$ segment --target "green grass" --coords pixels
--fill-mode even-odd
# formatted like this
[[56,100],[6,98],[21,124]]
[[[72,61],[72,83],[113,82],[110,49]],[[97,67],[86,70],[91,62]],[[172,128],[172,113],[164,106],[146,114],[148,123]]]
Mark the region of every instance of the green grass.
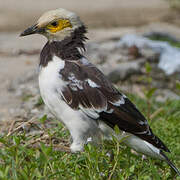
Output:
[[178,11],[179,13],[180,9],[180,0],[168,0],[170,7]]
[[[54,150],[51,141],[52,137],[68,139],[69,134],[59,122],[58,125],[51,128],[44,129],[50,138],[49,142],[50,146],[46,146],[42,141],[39,148],[33,148],[29,147],[27,142],[36,137],[34,136],[29,136],[22,130],[8,137],[4,136],[0,137],[0,141],[2,144],[0,151],[0,179],[5,180],[13,179],[22,180],[44,180],[48,179],[73,180],[85,180],[83,179],[92,180],[106,180],[110,178],[114,180],[125,180],[129,179],[134,180],[145,180],[156,179],[170,180],[174,179],[174,175],[167,164],[161,161],[148,158],[142,161],[142,157],[132,153],[131,152],[130,148],[126,147],[115,139],[111,142],[104,142],[102,146],[98,148],[89,144],[85,146],[85,151],[81,153],[73,154]],[[157,134],[165,143],[168,146],[172,153],[168,155],[173,162],[180,168],[180,101],[168,101],[164,104],[152,103],[151,112],[152,114],[160,108],[162,109],[154,118],[149,121],[155,134]],[[147,112],[147,105],[145,101],[141,99],[131,95],[130,98],[146,115]],[[38,122],[46,123],[46,116]]]
[[151,36],[149,39],[153,40],[158,41],[168,42],[171,46],[175,47],[180,48],[180,42],[173,41],[173,40],[168,37],[163,36],[165,37],[157,36],[153,35],[155,36]]

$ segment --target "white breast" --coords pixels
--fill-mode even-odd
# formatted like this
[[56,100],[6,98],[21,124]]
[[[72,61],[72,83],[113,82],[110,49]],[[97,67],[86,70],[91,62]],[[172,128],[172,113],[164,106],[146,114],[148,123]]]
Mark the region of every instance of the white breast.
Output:
[[40,92],[43,99],[45,103],[53,114],[59,119],[68,121],[68,119],[72,119],[73,116],[77,117],[77,111],[75,111],[68,106],[61,98],[61,91],[66,84],[65,83],[62,79],[60,73],[58,72],[64,68],[65,64],[65,62],[58,57],[54,56],[52,61],[50,61],[46,67],[42,67],[39,74],[39,82]]
[[73,139],[73,143],[71,146],[71,150],[74,152],[83,149],[83,145],[85,144],[86,140],[89,136],[89,132],[93,131],[93,134],[95,134],[94,132],[97,131],[97,125],[95,122],[84,116],[83,112],[79,110],[74,110],[69,106],[66,103],[62,98],[61,93],[62,89],[66,86],[66,82],[63,81],[61,76],[59,72],[64,68],[65,64],[65,62],[59,58],[55,56],[54,56],[52,61],[50,61],[46,67],[42,67],[39,74],[39,82],[40,92],[43,99],[45,103],[53,114],[55,115],[57,119],[61,120],[66,126],[69,130]]

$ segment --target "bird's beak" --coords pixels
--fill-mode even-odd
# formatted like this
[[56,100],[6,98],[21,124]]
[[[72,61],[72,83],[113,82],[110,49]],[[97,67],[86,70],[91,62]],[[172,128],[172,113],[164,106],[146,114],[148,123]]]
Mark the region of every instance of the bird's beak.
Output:
[[20,36],[25,36],[33,34],[38,33],[39,29],[37,25],[37,24],[34,25],[26,29],[25,31],[20,34]]

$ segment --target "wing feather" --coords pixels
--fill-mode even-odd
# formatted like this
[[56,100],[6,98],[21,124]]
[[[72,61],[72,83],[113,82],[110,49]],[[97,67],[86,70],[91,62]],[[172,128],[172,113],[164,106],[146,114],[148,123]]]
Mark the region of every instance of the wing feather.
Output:
[[[67,85],[62,91],[63,97],[66,102],[71,108],[76,109],[80,109],[88,116],[93,119],[100,119],[113,128],[116,125],[122,130],[133,134],[143,139],[157,147],[169,152],[169,151],[162,141],[154,135],[148,124],[147,120],[145,118],[131,101],[127,97],[120,93],[98,69],[90,63],[83,63],[82,59],[78,61],[66,61],[64,69],[60,73],[64,80],[66,81]],[[91,84],[87,82],[91,82]]]

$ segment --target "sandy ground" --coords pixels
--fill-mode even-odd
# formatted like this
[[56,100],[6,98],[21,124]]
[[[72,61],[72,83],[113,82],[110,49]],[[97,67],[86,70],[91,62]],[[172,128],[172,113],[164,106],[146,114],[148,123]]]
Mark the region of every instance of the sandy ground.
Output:
[[[41,49],[46,40],[39,36],[34,36],[26,38],[18,38],[19,33],[27,27],[33,24],[42,13],[47,10],[62,7],[76,12],[80,15],[82,19],[90,28],[88,36],[91,41],[96,41],[112,37],[119,37],[126,33],[137,32],[137,31],[141,32],[141,28],[134,28],[133,26],[143,25],[149,23],[162,21],[167,17],[170,10],[165,0],[151,0],[151,3],[147,0],[98,0],[94,1],[76,0],[52,0],[54,1],[46,0],[13,0],[5,0],[7,1],[0,0],[0,120],[11,119],[12,115],[10,114],[11,108],[14,109],[19,102],[20,104],[20,99],[15,98],[13,94],[7,91],[9,84],[30,71],[35,71],[38,64],[39,55],[36,53],[30,56],[25,54],[20,54],[21,50],[29,51],[33,52]],[[128,26],[132,27],[124,28]],[[96,27],[96,29],[92,28]]]

